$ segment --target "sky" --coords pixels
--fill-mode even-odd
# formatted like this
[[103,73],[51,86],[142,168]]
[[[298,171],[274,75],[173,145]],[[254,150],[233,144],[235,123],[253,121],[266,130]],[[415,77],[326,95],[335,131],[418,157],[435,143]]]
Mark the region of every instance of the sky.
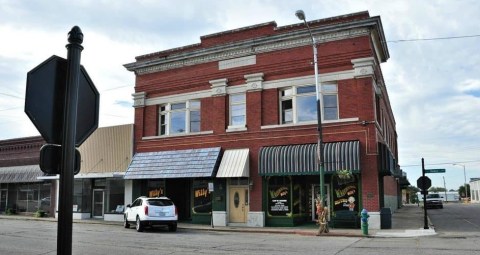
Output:
[[134,62],[136,56],[197,43],[201,36],[275,20],[278,26],[300,23],[294,14],[297,9],[303,9],[308,20],[321,19],[361,11],[368,11],[372,17],[380,15],[391,58],[381,65],[395,119],[398,137],[399,163],[412,185],[416,186],[416,181],[421,174],[421,159],[425,158],[425,169],[446,169],[445,173],[428,174],[434,187],[446,187],[455,190],[471,178],[480,176],[480,1],[474,0],[389,0],[299,0],[218,0],[135,0],[81,0],[77,1],[61,0],[37,1],[33,0],[0,0],[0,140],[40,135],[24,112],[26,81],[26,74],[53,54],[65,58],[68,33],[74,25],[79,25],[84,35],[81,62],[88,72],[100,94],[99,127],[133,123],[133,100],[131,95],[134,91],[135,75],[124,68],[124,64]]

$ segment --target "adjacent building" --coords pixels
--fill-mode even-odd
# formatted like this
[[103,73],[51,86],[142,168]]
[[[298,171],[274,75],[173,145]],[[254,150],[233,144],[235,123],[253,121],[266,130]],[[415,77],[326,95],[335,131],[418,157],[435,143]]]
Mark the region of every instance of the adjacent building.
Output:
[[469,191],[472,204],[473,203],[480,203],[480,178],[471,178],[470,181],[469,186],[470,190]]
[[42,137],[28,137],[4,140],[0,141],[0,213],[28,215],[31,215],[38,211],[42,211],[49,215],[53,215],[55,211],[55,203],[56,185],[50,180],[42,180],[37,178],[44,175],[40,169],[39,164],[39,152],[41,147],[45,142]]
[[[80,173],[74,176],[73,209],[73,219],[86,219],[95,218],[110,221],[122,221],[125,201],[131,201],[131,187],[130,182],[123,179],[124,173],[131,161],[133,153],[133,124],[98,128],[79,148],[81,157]],[[58,209],[59,185],[59,176],[47,176],[40,169],[40,148],[46,143],[41,136],[0,141],[0,213],[12,213],[30,215],[40,210],[45,212],[50,217],[55,217]]]
[[[179,210],[180,220],[190,220],[196,223],[209,223],[212,219],[215,225],[278,226],[290,226],[315,220],[315,200],[319,193],[319,166],[317,158],[317,124],[316,95],[311,36],[303,23],[279,26],[274,21],[202,36],[199,43],[138,56],[134,62],[124,66],[136,76],[134,99],[134,157],[124,176],[125,180],[131,183],[131,197],[166,195],[173,199]],[[396,124],[380,65],[388,60],[389,54],[380,16],[371,17],[367,11],[307,22],[317,42],[323,139],[325,166],[325,186],[331,221],[346,211],[357,214],[364,208],[370,212],[370,228],[380,228],[380,212],[382,208],[398,209],[402,202],[400,186],[406,177],[399,169]]]

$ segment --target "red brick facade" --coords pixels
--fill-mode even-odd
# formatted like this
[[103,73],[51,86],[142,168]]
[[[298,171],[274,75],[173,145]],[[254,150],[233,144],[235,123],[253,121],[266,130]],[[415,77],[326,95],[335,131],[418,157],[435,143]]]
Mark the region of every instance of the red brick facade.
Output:
[[[282,125],[280,118],[280,89],[289,86],[289,81],[306,84],[313,84],[312,48],[309,34],[302,23],[278,28],[274,22],[248,27],[201,37],[201,43],[137,57],[136,62],[126,65],[127,69],[136,73],[135,93],[145,93],[141,100],[135,102],[135,152],[146,152],[211,147],[220,147],[224,150],[240,148],[250,148],[250,180],[254,183],[250,191],[250,211],[262,211],[262,178],[258,173],[260,147],[316,143],[318,136],[316,124],[302,125]],[[359,141],[361,162],[360,187],[361,206],[370,211],[379,212],[384,192],[380,190],[382,179],[380,172],[378,143],[386,144],[396,160],[397,156],[395,122],[379,65],[389,58],[379,17],[370,17],[367,12],[353,14],[309,22],[317,41],[319,74],[322,82],[332,82],[338,85],[338,121],[323,122],[323,138],[325,143],[348,141]],[[158,136],[159,114],[159,102],[167,102],[170,97],[194,97],[197,92],[201,101],[201,133],[176,136]],[[246,92],[246,130],[229,132],[229,95],[236,87]],[[253,55],[255,61],[249,64],[220,69],[221,61],[243,57]],[[226,79],[226,93],[214,94],[211,81]],[[261,74],[261,87],[252,89],[246,75]],[[395,195],[392,191],[398,189],[389,178],[384,184],[386,194]]]

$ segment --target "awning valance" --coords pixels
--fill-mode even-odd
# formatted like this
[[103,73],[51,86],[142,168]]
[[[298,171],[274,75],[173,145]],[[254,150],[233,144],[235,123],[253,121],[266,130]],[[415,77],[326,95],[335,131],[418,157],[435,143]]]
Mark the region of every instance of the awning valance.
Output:
[[230,150],[226,150],[223,154],[222,158],[216,177],[219,178],[245,177],[249,177],[249,149],[232,149]]
[[23,183],[38,182],[43,181],[36,178],[40,177],[44,175],[39,166],[40,165],[27,165],[25,166],[20,166],[0,167],[0,183]]
[[208,148],[181,150],[170,151],[148,152],[139,153],[135,154],[124,176],[125,179],[148,179],[171,178],[185,178],[208,177],[212,177],[218,165],[220,151],[220,147]]
[[[265,176],[286,175],[310,175],[319,174],[319,166],[317,158],[317,144],[302,144],[300,145],[293,145],[266,147],[260,148],[259,159],[259,175]],[[324,143],[323,147],[324,163],[324,169],[325,173],[332,173],[338,170],[349,170],[355,172],[360,171],[360,150],[359,141],[344,141],[346,142]]]

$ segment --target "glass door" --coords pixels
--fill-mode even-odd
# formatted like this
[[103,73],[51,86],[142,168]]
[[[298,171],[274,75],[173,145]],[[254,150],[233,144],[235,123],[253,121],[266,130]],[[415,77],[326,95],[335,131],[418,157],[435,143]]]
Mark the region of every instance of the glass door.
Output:
[[94,189],[93,192],[93,218],[103,218],[104,216],[104,190],[102,189]]

